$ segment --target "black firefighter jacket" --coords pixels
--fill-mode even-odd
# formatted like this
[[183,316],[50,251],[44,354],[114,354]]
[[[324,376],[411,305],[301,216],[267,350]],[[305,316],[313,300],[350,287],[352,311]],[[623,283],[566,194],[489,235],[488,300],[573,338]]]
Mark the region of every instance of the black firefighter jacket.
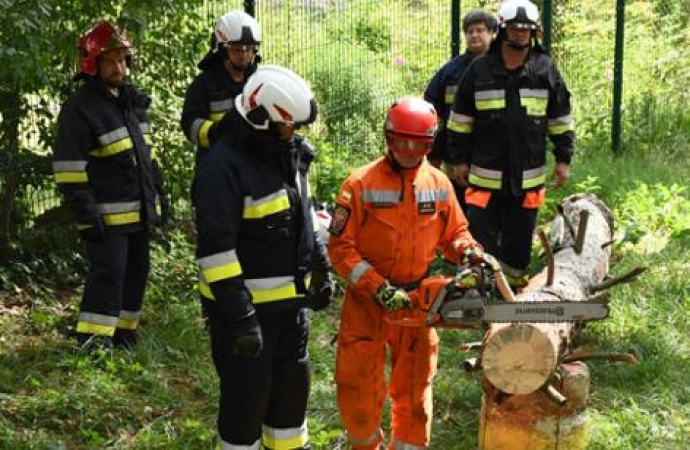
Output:
[[199,166],[193,191],[196,208],[196,222],[198,234],[197,259],[201,272],[200,289],[204,298],[217,301],[222,312],[230,321],[241,318],[255,310],[260,313],[296,308],[304,303],[306,291],[305,277],[312,269],[330,269],[324,245],[315,230],[314,211],[308,183],[308,168],[314,156],[313,148],[300,138],[295,138],[295,145],[288,147],[253,130],[233,109],[229,117],[233,123],[233,132],[226,135],[211,148]]
[[94,226],[103,226],[112,231],[122,232],[142,229],[145,224],[160,224],[162,209],[167,207],[167,199],[163,196],[162,175],[152,145],[150,124],[146,111],[150,104],[151,99],[129,85],[121,86],[118,96],[114,96],[98,78],[89,77],[63,105],[58,120],[58,129],[53,158],[53,170],[57,184],[75,218],[79,230]]
[[550,57],[537,46],[531,50],[524,65],[515,71],[509,71],[504,67],[500,52],[501,41],[494,41],[488,53],[473,60],[459,86],[448,122],[449,140],[449,162],[453,164],[470,164],[469,185],[475,188],[496,191],[505,195],[518,196],[527,191],[540,189],[545,184],[546,140],[547,134],[554,145],[555,161],[569,164],[573,153],[574,128],[571,116],[570,92]]
[[[197,148],[196,156],[197,164],[206,152],[221,136],[223,127],[220,121],[227,111],[233,108],[233,102],[236,96],[241,93],[246,81],[236,82],[227,74],[221,58],[213,54],[208,54],[198,66],[202,70],[194,79],[186,91],[181,118],[181,126],[184,134]],[[254,63],[247,71],[247,77],[257,69]]]

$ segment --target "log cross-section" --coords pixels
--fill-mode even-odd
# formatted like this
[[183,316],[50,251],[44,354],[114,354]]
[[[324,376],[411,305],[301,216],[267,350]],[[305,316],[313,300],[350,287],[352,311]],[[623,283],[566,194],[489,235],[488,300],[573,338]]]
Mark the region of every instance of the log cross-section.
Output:
[[[573,231],[563,234],[553,248],[557,249],[553,256],[553,283],[546,287],[549,270],[545,269],[532,279],[526,288],[517,297],[517,301],[526,302],[555,301],[561,300],[580,301],[590,298],[590,287],[599,284],[608,273],[613,223],[611,210],[594,196],[589,194],[579,194],[565,198],[559,208],[564,220],[572,225]],[[553,376],[564,353],[569,350],[571,340],[576,330],[577,324],[564,323],[511,323],[491,325],[485,336],[481,357],[481,364],[486,380],[499,391],[510,394],[527,394],[542,388]]]

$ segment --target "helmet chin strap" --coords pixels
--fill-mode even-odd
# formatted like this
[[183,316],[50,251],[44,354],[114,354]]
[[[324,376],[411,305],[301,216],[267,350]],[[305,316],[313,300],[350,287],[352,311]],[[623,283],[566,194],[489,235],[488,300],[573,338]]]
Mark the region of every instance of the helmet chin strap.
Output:
[[523,50],[528,48],[531,46],[531,42],[530,42],[523,44],[506,38],[505,41],[507,45],[513,49],[519,50]]

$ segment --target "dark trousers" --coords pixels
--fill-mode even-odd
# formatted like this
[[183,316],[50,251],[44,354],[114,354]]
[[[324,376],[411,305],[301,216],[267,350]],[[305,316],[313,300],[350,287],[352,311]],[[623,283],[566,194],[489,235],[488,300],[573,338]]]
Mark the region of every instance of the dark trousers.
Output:
[[481,208],[474,205],[467,205],[467,217],[471,234],[483,247],[485,251],[497,257],[501,262],[518,271],[525,271],[529,265],[531,257],[532,238],[537,219],[538,209],[527,209],[522,207],[523,197],[506,197],[493,194],[486,208]]
[[227,326],[214,301],[204,300],[203,304],[207,315],[210,328],[212,357],[220,380],[220,393],[218,423],[219,434],[223,441],[237,445],[250,445],[262,437],[262,424],[275,428],[298,428],[306,421],[306,408],[310,386],[309,363],[307,348],[309,324],[305,309],[291,310],[283,312],[258,315],[265,345],[257,359],[233,355]]
[[85,313],[92,313],[105,316],[119,317],[122,312],[138,314],[141,309],[146,283],[150,268],[149,245],[149,234],[147,230],[126,233],[107,233],[103,239],[98,241],[86,241],[86,252],[89,265],[89,269],[86,279],[80,312]]

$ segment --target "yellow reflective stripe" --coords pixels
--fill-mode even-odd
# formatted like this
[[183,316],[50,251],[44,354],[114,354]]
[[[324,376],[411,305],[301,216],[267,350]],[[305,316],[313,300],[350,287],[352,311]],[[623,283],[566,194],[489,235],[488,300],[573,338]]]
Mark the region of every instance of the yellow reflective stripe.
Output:
[[473,124],[471,123],[467,123],[461,124],[456,122],[450,121],[447,124],[447,129],[454,132],[466,134],[471,134],[473,131]]
[[141,218],[139,210],[135,212],[119,213],[107,213],[102,215],[103,221],[106,225],[120,225],[139,222]]
[[225,114],[225,112],[218,112],[214,113],[211,113],[209,117],[210,120],[215,123],[216,122],[220,121],[221,119]]
[[204,279],[209,283],[238,276],[242,274],[242,270],[239,261],[233,262],[205,269],[202,272]]
[[128,320],[120,318],[117,323],[117,328],[121,329],[134,330],[137,328],[139,321],[137,320],[132,320],[130,319]]
[[215,299],[210,288],[208,284],[203,281],[203,279],[199,279],[199,284],[198,282],[200,292],[203,297],[209,300],[215,300]]
[[289,209],[289,200],[285,191],[282,190],[277,193],[255,202],[248,198],[245,199],[245,204],[243,214],[243,219],[257,219]]
[[548,100],[543,98],[521,98],[521,105],[526,108],[527,114],[533,116],[545,116]]
[[[546,182],[546,175],[542,167],[538,169],[527,170],[522,173],[522,189],[529,189],[535,187],[540,186]],[[534,175],[531,174],[534,173]]]
[[574,131],[574,127],[573,123],[570,123],[566,124],[548,125],[547,130],[548,128],[548,134],[551,135],[557,135],[565,133],[569,131]]
[[496,99],[476,100],[475,102],[477,110],[482,111],[493,109],[505,109],[505,98],[501,99]]
[[126,151],[132,148],[133,146],[132,140],[128,137],[121,140],[92,151],[89,154],[96,157],[105,157],[109,156]]
[[77,229],[80,231],[90,228],[94,227],[93,226],[92,224],[77,224]]
[[79,333],[85,333],[98,335],[109,336],[113,337],[115,330],[114,326],[101,325],[79,321],[77,325],[76,331]]
[[470,184],[477,186],[482,187],[489,189],[498,190],[501,188],[501,179],[498,180],[481,177],[473,173],[470,173],[468,180]]
[[88,175],[86,171],[82,172],[65,172],[55,173],[54,176],[57,183],[88,183]]
[[204,121],[199,128],[198,135],[198,141],[200,146],[203,147],[208,148],[210,144],[208,134],[210,128],[213,122],[209,121]]
[[294,283],[289,285],[283,286],[271,289],[250,289],[253,299],[253,303],[265,303],[288,299],[288,298],[303,297],[303,294],[298,295]]
[[264,426],[264,430],[262,440],[264,447],[270,448],[276,450],[289,450],[293,449],[304,448],[308,441],[308,435],[306,427],[287,430],[277,430]]
[[150,146],[153,145],[153,141],[149,133],[147,133],[143,135],[145,143]]

